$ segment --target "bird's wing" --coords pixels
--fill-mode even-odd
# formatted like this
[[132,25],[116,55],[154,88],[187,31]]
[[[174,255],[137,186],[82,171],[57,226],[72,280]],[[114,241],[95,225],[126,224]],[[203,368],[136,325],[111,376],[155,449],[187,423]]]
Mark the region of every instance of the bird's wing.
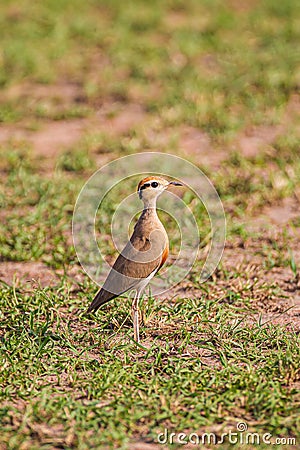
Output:
[[151,240],[134,232],[130,240],[122,252],[118,257],[109,273],[103,286],[97,294],[88,309],[88,312],[98,309],[100,306],[131,289],[134,289],[141,279],[146,278],[153,272],[158,270],[164,263],[168,255],[168,249],[164,233],[160,230],[156,230],[151,235]]

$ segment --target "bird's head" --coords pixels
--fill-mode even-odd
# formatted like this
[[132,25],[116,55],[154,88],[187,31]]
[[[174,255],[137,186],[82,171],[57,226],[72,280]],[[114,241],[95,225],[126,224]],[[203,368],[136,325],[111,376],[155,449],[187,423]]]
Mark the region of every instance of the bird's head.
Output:
[[149,176],[140,181],[137,188],[139,195],[140,199],[145,203],[150,203],[156,199],[159,195],[171,186],[182,186],[182,184],[176,181],[169,181],[161,177],[157,176]]

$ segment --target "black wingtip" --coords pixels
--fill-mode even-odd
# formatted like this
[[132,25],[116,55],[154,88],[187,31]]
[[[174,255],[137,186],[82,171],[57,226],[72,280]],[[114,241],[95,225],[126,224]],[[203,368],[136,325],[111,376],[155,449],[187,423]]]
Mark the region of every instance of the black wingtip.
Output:
[[88,314],[90,314],[97,311],[101,305],[101,301],[100,303],[99,298],[100,297],[96,296],[88,308],[86,312]]
[[87,314],[91,314],[92,312],[96,312],[99,307],[100,307],[102,302],[101,301],[101,291],[102,290],[98,291],[92,302],[89,306],[86,312]]
[[116,295],[111,293],[102,288],[96,295],[87,310],[87,314],[89,314],[93,312],[95,312],[103,305],[114,298],[118,296]]

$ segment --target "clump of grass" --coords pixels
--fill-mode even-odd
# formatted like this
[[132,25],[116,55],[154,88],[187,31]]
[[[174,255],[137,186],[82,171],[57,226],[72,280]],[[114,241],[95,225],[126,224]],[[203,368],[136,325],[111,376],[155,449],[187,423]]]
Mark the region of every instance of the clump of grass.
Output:
[[76,149],[72,150],[70,149],[61,155],[58,160],[57,167],[62,170],[69,172],[81,172],[86,170],[90,170],[95,168],[95,164],[92,158],[89,154],[89,152],[84,149]]

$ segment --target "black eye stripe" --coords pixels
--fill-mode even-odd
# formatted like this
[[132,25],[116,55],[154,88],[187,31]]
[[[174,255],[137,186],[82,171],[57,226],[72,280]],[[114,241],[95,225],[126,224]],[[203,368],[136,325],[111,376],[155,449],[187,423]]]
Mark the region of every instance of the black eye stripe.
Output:
[[155,181],[153,182],[150,184],[151,183],[146,183],[141,186],[140,190],[143,190],[151,186],[151,187],[156,188],[159,186],[159,183]]

